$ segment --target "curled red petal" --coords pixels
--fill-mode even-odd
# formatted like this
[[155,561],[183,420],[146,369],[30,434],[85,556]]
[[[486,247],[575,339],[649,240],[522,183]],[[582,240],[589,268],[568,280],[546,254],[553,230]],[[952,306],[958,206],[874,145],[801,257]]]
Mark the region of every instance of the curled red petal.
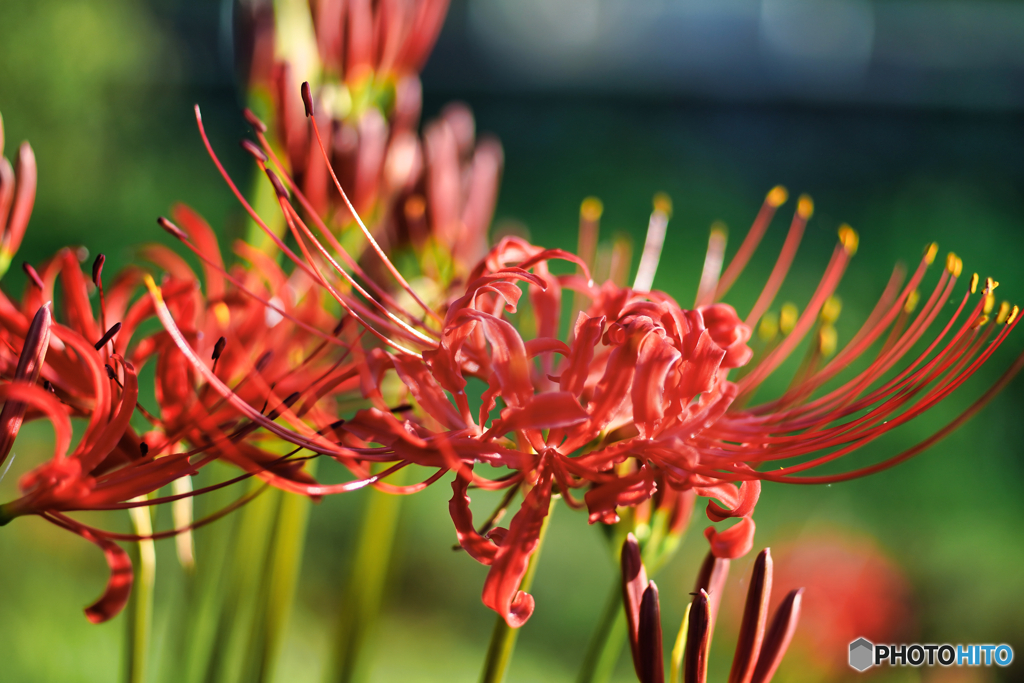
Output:
[[528,620],[534,609],[534,598],[519,588],[527,570],[530,558],[537,547],[544,521],[549,512],[551,488],[551,472],[541,472],[538,482],[526,497],[522,506],[513,519],[492,564],[484,586],[482,599],[485,605],[499,613],[510,627],[518,628]]
[[[761,482],[757,480],[749,480],[741,483],[734,500],[725,500],[729,508],[722,507],[712,500],[708,502],[707,515],[712,521],[719,522],[731,517],[749,517],[753,512],[761,491]],[[725,484],[722,489],[733,489],[733,484]],[[716,492],[715,497],[719,497]]]
[[469,507],[470,499],[467,493],[469,479],[459,474],[452,483],[453,496],[449,503],[449,511],[454,523],[459,543],[468,554],[482,564],[491,565],[499,547],[491,540],[482,536],[476,532],[473,522],[472,513]]
[[750,517],[741,519],[739,523],[719,533],[712,525],[705,529],[705,535],[709,542],[712,552],[717,558],[734,559],[744,556],[752,549],[754,533],[756,526]]

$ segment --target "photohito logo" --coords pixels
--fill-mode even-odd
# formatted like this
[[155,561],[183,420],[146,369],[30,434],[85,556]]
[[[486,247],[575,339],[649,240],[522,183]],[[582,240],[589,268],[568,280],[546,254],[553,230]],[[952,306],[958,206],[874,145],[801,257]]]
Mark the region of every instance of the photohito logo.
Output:
[[849,644],[849,664],[853,669],[862,672],[873,666],[936,666],[996,666],[1007,667],[1013,660],[1013,649],[1007,644],[977,644],[966,645],[938,644],[915,644],[887,645],[875,644],[862,637]]

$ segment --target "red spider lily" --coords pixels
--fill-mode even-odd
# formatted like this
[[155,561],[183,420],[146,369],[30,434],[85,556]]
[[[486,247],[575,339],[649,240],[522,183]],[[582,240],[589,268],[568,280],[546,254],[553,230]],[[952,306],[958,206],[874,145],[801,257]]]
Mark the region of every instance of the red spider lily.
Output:
[[14,168],[3,154],[4,146],[4,130],[2,118],[0,118],[0,276],[7,272],[14,254],[18,249],[25,232],[35,200],[37,176],[35,156],[29,142],[23,142],[19,148]]
[[[165,227],[189,240],[203,260],[205,286],[180,257],[162,246],[142,247],[140,254],[166,271],[158,312],[172,315],[190,350],[199,349],[209,381],[197,372],[167,331],[139,333],[157,312],[153,298],[133,298],[150,277],[137,267],[129,267],[104,288],[102,254],[94,261],[91,281],[81,270],[78,251],[65,249],[37,268],[24,264],[30,281],[19,305],[0,292],[0,374],[6,381],[0,384],[0,469],[25,418],[50,420],[57,436],[53,458],[20,478],[21,497],[0,506],[0,526],[23,515],[36,515],[98,544],[107,556],[112,575],[105,595],[85,612],[91,621],[107,620],[124,607],[131,586],[131,564],[115,542],[174,536],[215,520],[251,499],[249,495],[210,516],[147,536],[110,532],[80,523],[67,513],[172,503],[255,475],[278,488],[315,496],[373,484],[387,488],[363,461],[345,461],[360,478],[345,484],[323,487],[302,470],[304,461],[267,443],[259,428],[280,419],[314,432],[330,432],[340,411],[337,401],[361,400],[359,329],[325,310],[321,287],[301,271],[286,277],[271,256],[240,243],[238,253],[255,267],[225,269],[213,232],[200,217],[181,205],[173,214],[184,230],[165,220]],[[241,467],[243,475],[199,490],[145,498],[171,483],[183,481],[217,458]],[[139,403],[137,369],[155,363],[157,412],[149,412]],[[152,425],[143,438],[130,425],[136,413]],[[72,417],[88,419],[73,451]],[[55,322],[50,302],[59,286],[61,305]],[[91,307],[90,295],[99,291],[99,319]],[[212,383],[229,388],[230,401]],[[334,454],[348,453],[328,440]]]
[[263,47],[249,59],[257,76],[250,88],[253,92],[268,91],[272,102],[271,136],[297,185],[301,187],[311,209],[334,226],[347,226],[354,218],[346,204],[332,200],[331,181],[310,125],[302,115],[315,107],[318,126],[328,131],[323,140],[332,171],[349,191],[356,212],[374,226],[374,235],[389,252],[412,245],[422,266],[434,280],[466,275],[487,251],[486,232],[494,210],[503,158],[500,144],[493,138],[476,139],[474,119],[466,105],[453,104],[425,128],[422,141],[417,133],[422,97],[418,73],[437,36],[447,10],[447,0],[392,0],[385,2],[323,0],[310,6],[321,63],[309,69],[313,84],[300,97],[293,63],[307,61],[299,56],[275,62],[270,70],[256,65],[272,62],[272,18],[262,18],[245,36]]
[[[790,591],[777,607],[770,626],[767,619],[773,579],[773,564],[769,549],[763,549],[754,563],[735,653],[728,679],[730,683],[766,683],[772,679],[791,641],[801,614],[803,588]],[[661,683],[665,681],[660,613],[657,585],[647,580],[636,539],[630,534],[622,548],[622,574],[624,601],[631,651],[637,676],[641,683]],[[671,659],[672,667],[668,680],[672,683],[680,681],[679,668],[684,683],[703,683],[707,682],[708,656],[714,625],[714,615],[721,598],[720,592],[729,561],[710,555],[695,587],[694,600],[687,609]],[[709,583],[709,577],[718,575],[722,581]],[[714,567],[714,574],[705,573],[709,567]]]
[[320,57],[327,71],[340,74],[345,81],[353,82],[372,74],[396,77],[406,74],[419,74],[441,29],[448,7],[448,0],[389,0],[375,3],[370,0],[318,0],[311,3],[313,20]]
[[[821,281],[800,316],[783,309],[782,340],[769,342],[756,360],[748,343],[750,331],[766,315],[790,266],[812,206],[807,197],[800,200],[783,249],[765,287],[745,322],[721,298],[739,275],[787,194],[780,187],[769,193],[749,235],[723,273],[725,236],[713,231],[695,308],[685,310],[664,292],[648,291],[670,208],[660,201],[652,214],[649,238],[634,287],[592,282],[585,259],[508,237],[495,246],[437,312],[423,301],[393,265],[355,211],[329,166],[335,185],[373,251],[409,304],[404,308],[368,277],[313,211],[310,227],[291,204],[291,193],[306,210],[310,202],[277,161],[260,133],[261,154],[255,155],[276,189],[281,209],[299,252],[277,242],[283,253],[366,331],[362,392],[381,397],[388,376],[401,380],[416,410],[397,416],[382,406],[359,411],[338,430],[347,436],[335,441],[313,431],[254,422],[295,445],[357,465],[361,462],[416,464],[456,472],[450,509],[460,543],[477,561],[490,565],[482,600],[516,627],[532,614],[533,598],[518,589],[555,494],[574,507],[588,507],[591,522],[615,522],[618,508],[641,506],[661,490],[708,496],[707,515],[712,521],[739,520],[732,528],[705,530],[714,556],[725,559],[743,556],[752,547],[753,513],[763,479],[801,483],[841,481],[890,467],[932,445],[980,409],[1020,369],[1021,360],[958,418],[919,445],[874,465],[834,475],[802,476],[803,471],[841,457],[923,412],[961,385],[989,358],[1019,321],[1018,310],[1004,304],[992,322],[995,282],[988,280],[976,302],[978,277],[973,278],[955,311],[922,353],[912,353],[952,294],[962,266],[951,254],[933,292],[919,308],[917,291],[938,249],[931,245],[906,284],[898,268],[864,326],[834,357],[835,290],[857,246],[857,234],[846,225]],[[521,489],[525,501],[507,528],[474,529],[467,493],[470,486]],[[779,398],[751,407],[748,397],[811,334],[811,350],[790,389]],[[216,384],[154,288],[158,316],[195,369],[238,408],[242,402],[224,384]],[[575,291],[583,305],[566,341],[558,339],[563,290]],[[854,360],[880,345],[872,362],[835,391],[821,390]],[[492,481],[472,471],[476,462],[511,468],[512,475]],[[469,377],[485,383],[479,412],[470,411]],[[577,265],[578,275],[554,275],[547,264],[558,258]],[[224,174],[251,217],[270,231]],[[316,121],[311,120],[312,130],[326,156]],[[778,460],[790,461],[776,470],[764,467]],[[526,310],[518,311],[524,290],[528,295]],[[907,365],[891,376],[905,356]]]

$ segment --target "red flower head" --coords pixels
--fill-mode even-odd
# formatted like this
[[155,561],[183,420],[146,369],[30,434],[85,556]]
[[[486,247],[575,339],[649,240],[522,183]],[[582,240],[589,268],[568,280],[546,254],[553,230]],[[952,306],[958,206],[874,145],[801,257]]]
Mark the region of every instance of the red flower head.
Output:
[[[695,306],[687,310],[664,292],[649,291],[671,207],[662,199],[656,204],[634,287],[591,281],[588,260],[559,250],[542,249],[515,237],[502,240],[451,293],[443,309],[432,308],[408,284],[361,221],[356,222],[406,304],[400,305],[379,286],[371,291],[354,260],[313,212],[310,228],[291,204],[289,189],[304,207],[308,201],[286,174],[267,169],[283,213],[301,254],[281,249],[366,332],[359,344],[366,360],[360,372],[363,395],[382,399],[392,377],[400,382],[414,410],[397,414],[385,404],[357,412],[340,427],[340,442],[266,424],[266,428],[302,447],[352,463],[412,463],[456,473],[450,509],[460,543],[472,557],[491,567],[483,590],[483,601],[517,627],[533,612],[533,598],[518,589],[554,497],[589,510],[591,522],[614,523],[620,510],[678,498],[678,520],[685,520],[693,494],[708,497],[707,514],[712,521],[739,520],[732,528],[705,530],[714,556],[728,560],[750,551],[761,480],[806,483],[839,481],[884,469],[925,449],[974,414],[1019,368],[1021,361],[957,419],[917,446],[874,465],[839,474],[805,476],[804,471],[842,457],[930,408],[969,378],[994,352],[1018,322],[1018,310],[1004,304],[992,320],[996,282],[988,280],[979,295],[976,276],[924,351],[912,352],[952,297],[962,265],[952,254],[923,306],[916,293],[938,249],[931,245],[908,280],[898,268],[865,324],[844,348],[835,353],[836,288],[857,246],[857,234],[846,225],[820,282],[800,315],[785,306],[771,338],[769,309],[790,266],[813,205],[801,197],[780,256],[752,311],[744,319],[721,299],[742,271],[787,193],[779,187],[769,193],[750,233],[724,271],[725,234],[713,230]],[[507,528],[474,529],[467,491],[472,486],[521,490],[525,500]],[[749,404],[752,394],[808,336],[811,348],[788,392],[765,403]],[[162,321],[200,375],[206,372],[166,308],[156,305]],[[878,349],[868,366],[831,391],[822,387],[870,349]],[[564,291],[574,292],[579,312],[565,340],[559,337]],[[478,462],[508,468],[512,474],[492,481],[473,470]],[[548,265],[557,259],[576,264],[577,274],[555,275]],[[471,410],[470,378],[483,382],[479,410]],[[763,340],[756,355],[748,343],[755,326]],[[264,156],[275,159],[262,138]],[[233,402],[227,386],[218,387]]]

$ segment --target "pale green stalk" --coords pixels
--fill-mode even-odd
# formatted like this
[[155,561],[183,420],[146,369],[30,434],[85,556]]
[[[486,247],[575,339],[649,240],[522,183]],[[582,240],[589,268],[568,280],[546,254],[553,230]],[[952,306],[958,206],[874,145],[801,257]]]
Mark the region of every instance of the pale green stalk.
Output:
[[607,683],[611,678],[626,640],[626,622],[623,604],[621,581],[616,581],[613,586],[605,607],[589,642],[580,671],[577,678],[577,683]]
[[[518,636],[519,629],[509,627],[503,616],[499,614],[496,620],[480,679],[480,683],[500,683],[504,680],[513,655]],[[532,585],[546,534],[557,498],[552,496],[551,506],[543,521],[537,543],[520,586],[520,590],[528,592]]]
[[[352,567],[338,614],[334,652],[334,659],[328,680],[343,683],[365,680],[368,673],[368,655],[366,648],[378,619],[403,497],[370,489],[364,513]],[[404,469],[391,478],[392,483],[400,484],[404,478]]]
[[[132,607],[129,614],[126,671],[126,680],[130,683],[143,683],[146,679],[152,630],[153,604],[156,558],[154,540],[145,539],[138,542],[139,560],[132,592]],[[152,521],[150,507],[131,507],[129,511],[135,533],[141,536],[152,535]],[[144,496],[132,500],[136,502],[147,500]]]

